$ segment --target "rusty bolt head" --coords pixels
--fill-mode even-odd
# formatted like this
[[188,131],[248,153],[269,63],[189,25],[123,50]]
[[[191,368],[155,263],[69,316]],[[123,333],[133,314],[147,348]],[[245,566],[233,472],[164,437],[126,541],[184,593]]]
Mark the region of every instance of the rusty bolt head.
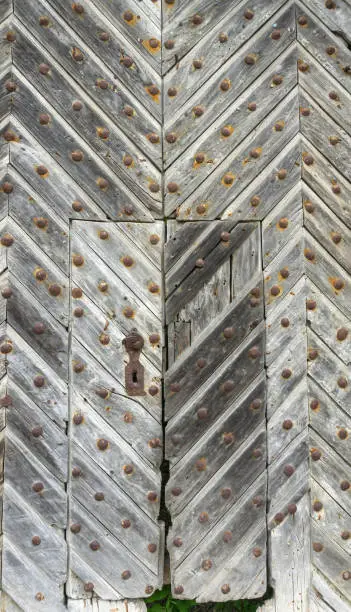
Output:
[[100,545],[98,541],[95,540],[93,541],[89,544],[90,549],[94,551],[98,551],[100,549]]
[[274,521],[279,524],[282,523],[285,517],[284,513],[280,512],[278,512],[274,517]]
[[45,324],[42,322],[36,322],[33,326],[33,328],[32,329],[35,334],[39,335],[43,334],[46,328]]
[[2,189],[4,193],[9,194],[13,192],[13,187],[12,183],[8,182],[4,182],[2,185]]
[[159,344],[160,342],[160,335],[156,333],[149,335],[149,342],[153,345]]
[[259,410],[261,408],[262,404],[262,403],[261,399],[257,398],[251,402],[250,407],[253,410]]
[[262,554],[262,549],[258,547],[255,547],[253,550],[253,556],[257,558],[261,556]]
[[200,152],[195,155],[195,159],[196,163],[200,164],[204,162],[205,160],[205,154]]
[[221,32],[218,37],[219,42],[222,44],[227,42],[228,40],[228,36],[225,32]]
[[73,3],[72,6],[72,10],[78,14],[82,15],[84,12],[84,8],[82,4],[78,3]]
[[280,322],[282,327],[287,328],[290,326],[290,322],[288,318],[284,317],[283,317]]
[[251,158],[256,159],[260,157],[260,153],[259,149],[255,148],[255,149],[250,150],[249,155]]
[[181,386],[180,383],[176,382],[174,382],[170,384],[170,390],[172,393],[176,393],[180,391],[181,390]]
[[231,542],[233,536],[231,531],[225,531],[223,535],[223,540],[226,544],[227,543]]
[[121,574],[121,578],[124,580],[128,580],[131,576],[131,572],[128,570],[124,570]]
[[123,466],[123,470],[126,475],[132,475],[134,471],[134,467],[130,464],[128,464]]
[[310,454],[313,461],[319,461],[322,455],[321,451],[318,449],[312,449]]
[[76,478],[77,477],[81,476],[81,468],[77,467],[73,467],[71,472],[72,476]]
[[259,448],[257,448],[252,451],[252,457],[256,459],[258,459],[262,457],[262,450]]
[[253,54],[248,54],[244,59],[245,64],[248,65],[254,65],[256,61],[255,55]]
[[283,77],[280,75],[275,75],[272,80],[272,83],[276,86],[280,85],[283,81]]
[[74,364],[73,369],[75,373],[79,373],[83,372],[85,367],[83,363],[82,362],[78,362]]
[[175,44],[174,40],[169,39],[165,41],[164,45],[167,50],[169,50],[173,49]]
[[40,218],[34,218],[34,222],[36,226],[40,229],[45,229],[48,227],[49,223],[48,219],[47,219],[43,217],[38,217]]
[[152,85],[148,87],[147,86],[147,90],[151,96],[157,96],[160,92],[157,86],[156,85]]
[[207,363],[207,361],[203,358],[199,358],[196,363],[197,367],[201,369],[205,367]]
[[256,507],[261,507],[263,505],[264,501],[263,497],[259,495],[257,496],[255,496],[252,500],[253,505]]
[[179,189],[178,184],[174,182],[170,182],[169,184],[168,182],[167,188],[170,194],[171,193],[176,193]]
[[304,163],[309,166],[313,165],[314,161],[314,159],[311,154],[310,156],[309,153],[307,156],[306,154],[303,158]]
[[33,436],[34,437],[36,438],[42,436],[43,432],[43,430],[42,426],[36,426],[32,428],[31,432]]
[[151,133],[147,135],[148,140],[153,144],[157,144],[161,141],[160,140],[159,136],[155,133]]
[[175,537],[173,541],[173,545],[178,548],[180,548],[183,544],[182,538],[180,537]]
[[0,352],[3,354],[8,354],[12,351],[13,347],[12,348],[12,343],[8,341],[6,341],[0,345]]
[[348,433],[346,429],[344,428],[339,429],[337,436],[338,434],[339,439],[344,440],[346,440],[348,437]]
[[289,277],[289,271],[286,267],[280,270],[280,276],[285,279]]
[[294,503],[292,503],[288,505],[288,512],[290,515],[294,515],[297,511],[297,505]]
[[258,347],[257,346],[253,346],[255,347],[250,348],[248,352],[248,356],[252,359],[256,359],[260,357],[261,355],[261,353]]
[[41,482],[35,482],[32,486],[32,490],[37,493],[39,493],[43,491],[44,489],[44,484]]
[[310,348],[308,352],[308,360],[313,361],[311,360],[315,360],[318,356],[318,350],[316,349]]
[[1,240],[0,241],[2,246],[9,247],[13,245],[14,241],[14,239],[12,235],[8,233],[5,233],[1,238]]
[[184,591],[184,587],[182,585],[178,585],[174,587],[174,593],[177,595],[179,595],[183,593]]
[[198,459],[195,463],[195,467],[197,471],[202,472],[200,471],[205,471],[207,466],[207,462],[205,458],[200,458],[202,459]]
[[309,70],[309,66],[306,62],[300,61],[298,63],[298,70],[301,72],[308,72]]
[[315,411],[319,409],[319,401],[316,399],[312,399],[310,403],[310,408]]
[[75,425],[79,425],[83,423],[84,419],[82,414],[76,413],[73,417],[73,422]]
[[319,501],[315,501],[313,504],[313,510],[316,512],[320,512],[323,508],[323,504]]
[[33,380],[34,385],[38,388],[42,388],[43,387],[45,383],[45,379],[44,376],[41,375],[37,375]]
[[280,180],[284,180],[286,178],[287,174],[287,170],[285,169],[280,169],[277,174],[278,179]]
[[83,293],[81,289],[79,288],[73,288],[71,293],[73,298],[76,299],[78,299],[82,297]]
[[99,177],[96,182],[98,187],[102,190],[106,190],[109,186],[109,182],[105,178]]
[[94,590],[94,584],[92,582],[88,582],[84,584],[84,588],[85,592],[93,592]]
[[334,9],[336,8],[336,4],[334,0],[325,0],[325,7],[330,10]]
[[230,588],[229,584],[225,584],[221,586],[221,592],[224,594],[228,594],[230,592]]
[[318,542],[314,542],[313,545],[313,549],[314,551],[319,553],[320,552],[323,550],[323,546],[322,544]]
[[178,93],[176,88],[174,87],[169,87],[167,91],[167,95],[172,98],[172,97],[176,97],[177,93]]
[[133,258],[130,256],[124,256],[121,261],[125,265],[123,266],[129,267],[133,266],[134,262]]
[[232,490],[228,487],[221,489],[221,496],[224,500],[228,500],[231,496],[232,494]]
[[276,29],[275,31],[274,29],[271,35],[271,39],[274,40],[279,40],[281,37],[281,33],[280,31]]
[[224,92],[229,90],[231,86],[230,80],[228,79],[224,79],[220,84],[220,90]]
[[131,57],[127,56],[125,56],[121,61],[121,63],[125,66],[123,67],[129,68],[133,65],[134,61]]
[[256,207],[260,204],[261,200],[260,196],[256,195],[255,195],[251,197],[250,203],[252,207]]
[[153,193],[157,193],[159,192],[160,188],[159,184],[152,182],[149,185],[149,190]]
[[84,57],[84,56],[82,52],[79,48],[75,47],[73,47],[72,50],[72,57],[75,61],[79,62],[83,61]]
[[298,24],[301,26],[306,26],[308,23],[307,17],[304,15],[300,15],[302,16],[299,16],[298,20]]
[[94,499],[99,502],[104,500],[104,493],[102,492],[96,492],[94,496]]
[[44,15],[39,17],[39,25],[43,27],[48,27],[50,23],[50,20],[48,16],[47,16]]
[[234,180],[234,177],[230,174],[225,174],[223,177],[223,182],[224,184],[229,186],[233,184]]
[[159,392],[159,388],[155,385],[151,385],[148,390],[149,394],[152,396],[154,396],[158,394]]
[[300,111],[301,115],[305,117],[310,115],[310,109],[307,107],[301,107]]
[[123,18],[126,22],[130,22],[132,21],[134,16],[131,10],[126,10],[123,14]]
[[108,283],[105,281],[100,281],[98,285],[98,289],[103,293],[107,292],[109,287]]
[[74,201],[72,204],[72,209],[76,212],[82,212],[83,208],[83,207],[82,203],[78,201]]
[[192,18],[192,24],[196,26],[200,25],[203,21],[203,19],[201,15],[199,14],[195,14]]
[[280,289],[278,285],[273,285],[271,288],[270,292],[272,296],[278,296],[280,293]]
[[71,153],[71,157],[73,161],[78,162],[82,161],[84,156],[82,151],[76,150]]
[[341,537],[343,540],[347,540],[349,539],[351,534],[350,533],[349,531],[344,531],[341,533]]
[[203,524],[204,523],[208,522],[209,518],[209,516],[207,512],[201,512],[198,518],[198,521]]
[[149,439],[148,446],[153,449],[160,448],[161,446],[161,440],[158,438],[154,438],[150,440]]
[[222,388],[225,393],[228,393],[234,390],[235,386],[234,382],[232,380],[228,380],[223,383]]
[[179,487],[176,487],[172,488],[171,492],[173,496],[177,497],[182,493],[182,489]]
[[225,126],[221,128],[221,135],[224,137],[229,137],[232,133],[233,131],[229,126]]
[[121,522],[121,524],[122,528],[126,529],[130,528],[131,524],[131,521],[128,519],[123,519]]
[[348,382],[345,376],[340,376],[337,381],[338,386],[343,389],[344,389],[348,386]]
[[12,92],[16,91],[17,87],[17,84],[15,82],[11,81],[7,81],[5,87],[6,85],[6,89],[8,92]]
[[1,290],[1,294],[4,299],[9,299],[12,295],[12,289],[9,287],[5,287],[5,288]]
[[204,112],[204,108],[201,106],[195,106],[193,109],[193,113],[195,117],[200,117],[202,116]]
[[131,156],[127,154],[127,155],[124,156],[123,161],[124,165],[127,167],[131,166],[133,164],[133,160],[132,156]]
[[333,284],[334,289],[338,290],[342,290],[344,287],[344,282],[341,278],[338,278],[334,279],[332,284]]
[[38,601],[43,601],[45,598],[44,594],[40,592],[37,592],[35,596],[35,599]]
[[203,420],[207,418],[208,414],[208,410],[206,408],[202,407],[197,410],[197,416],[199,420]]
[[202,561],[201,566],[204,571],[207,571],[211,569],[212,567],[212,561],[209,559],[205,559],[207,560]]
[[159,293],[160,289],[159,285],[153,282],[151,282],[148,287],[150,292],[154,294],[155,294]]
[[81,525],[78,523],[73,523],[70,527],[70,531],[75,534],[79,533],[81,529]]
[[50,284],[48,288],[48,292],[49,292],[51,296],[56,297],[60,295],[62,290],[60,286],[57,284]]
[[288,379],[290,378],[292,373],[291,369],[287,368],[284,368],[281,375],[283,379]]
[[332,188],[333,193],[337,195],[341,193],[341,189],[340,185],[336,184],[334,184],[333,183]]
[[286,217],[283,217],[279,220],[278,224],[280,229],[286,229],[288,227],[289,223],[288,219]]
[[50,66],[49,65],[45,63],[41,63],[39,66],[39,71],[42,75],[46,75],[48,74],[50,70]]
[[293,427],[293,423],[292,420],[288,419],[285,419],[282,425],[283,429],[288,430],[289,430]]
[[194,59],[192,64],[193,64],[194,69],[201,69],[203,64],[201,60],[195,59]]
[[147,548],[150,553],[155,553],[157,549],[157,545],[154,543],[149,543]]
[[195,267],[198,268],[203,268],[205,264],[205,263],[204,259],[200,258],[198,258],[195,262]]
[[104,31],[105,32],[100,32],[99,37],[100,40],[104,42],[107,42],[110,38],[110,37],[109,33]]
[[171,133],[166,134],[166,141],[170,144],[174,144],[177,140],[177,135],[173,132],[169,132]]
[[338,93],[334,91],[329,92],[329,98],[335,101],[338,101],[339,99]]
[[32,544],[35,546],[39,546],[41,542],[41,540],[40,536],[33,536],[32,539]]
[[347,480],[343,480],[340,484],[340,486],[341,490],[345,491],[349,489],[350,488],[350,484]]
[[342,574],[343,579],[346,580],[350,580],[351,578],[351,572],[349,571],[344,571]]
[[295,471],[295,468],[291,465],[289,464],[285,466],[283,472],[284,470],[284,474],[288,477],[292,476]]
[[339,244],[341,242],[342,238],[341,234],[337,232],[332,232],[331,238],[334,243],[335,244]]

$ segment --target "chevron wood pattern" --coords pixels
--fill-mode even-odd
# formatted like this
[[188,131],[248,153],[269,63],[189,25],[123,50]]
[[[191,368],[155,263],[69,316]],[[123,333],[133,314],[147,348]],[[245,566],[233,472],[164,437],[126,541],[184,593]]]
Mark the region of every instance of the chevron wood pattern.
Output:
[[[270,583],[275,595],[261,607],[267,612],[343,612],[351,609],[350,406],[350,278],[351,6],[349,0],[191,0],[80,0],[1,0],[0,5],[0,314],[0,416],[2,471],[2,609],[9,611],[124,609],[122,599],[148,596],[163,583],[163,555],[168,548],[173,597],[204,602],[260,597]],[[170,463],[169,481],[161,483],[161,460]],[[161,521],[170,512],[167,545]]]

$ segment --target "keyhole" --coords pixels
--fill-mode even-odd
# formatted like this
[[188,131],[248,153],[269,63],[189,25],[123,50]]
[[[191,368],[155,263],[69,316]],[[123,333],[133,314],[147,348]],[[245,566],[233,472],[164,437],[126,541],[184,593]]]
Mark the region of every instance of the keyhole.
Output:
[[137,372],[135,371],[133,371],[132,376],[132,382],[134,383],[138,383],[138,381]]

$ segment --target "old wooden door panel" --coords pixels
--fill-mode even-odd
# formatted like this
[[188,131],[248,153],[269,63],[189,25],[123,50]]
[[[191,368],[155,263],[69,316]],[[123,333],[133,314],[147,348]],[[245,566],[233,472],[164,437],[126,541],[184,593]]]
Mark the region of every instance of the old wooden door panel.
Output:
[[[148,589],[162,585],[163,549],[163,531],[158,522],[161,480],[158,468],[162,459],[161,390],[162,362],[162,282],[160,264],[160,252],[163,240],[163,224],[159,222],[134,227],[132,223],[76,222],[72,223],[71,240],[72,282],[72,361],[71,431],[70,535],[69,539],[72,563],[69,587],[70,596],[82,597],[85,584],[94,583],[94,592],[101,598],[142,597]],[[128,389],[126,369],[130,357],[122,341],[136,329],[145,342],[139,362],[144,369],[143,386],[134,397]]]
[[185,223],[167,222],[168,234],[165,247],[166,275],[166,316],[171,362],[165,378],[166,454],[172,464],[166,490],[166,502],[172,516],[172,527],[168,538],[174,592],[181,598],[196,598],[200,601],[241,598],[249,592],[258,595],[266,589],[265,564],[265,394],[263,304],[260,249],[252,248],[252,242],[260,244],[259,226],[255,223],[236,225],[228,221]]

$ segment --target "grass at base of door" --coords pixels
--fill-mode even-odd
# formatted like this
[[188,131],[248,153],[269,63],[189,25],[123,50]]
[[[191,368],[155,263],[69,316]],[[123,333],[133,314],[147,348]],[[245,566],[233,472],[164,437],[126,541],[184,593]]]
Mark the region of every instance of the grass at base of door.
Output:
[[145,600],[149,612],[255,612],[262,603],[267,599],[271,598],[273,593],[271,588],[261,599],[249,600],[232,601],[224,603],[212,603],[198,604],[194,601],[188,600],[176,600],[172,598],[171,589],[168,584],[161,590],[156,592],[149,598]]

